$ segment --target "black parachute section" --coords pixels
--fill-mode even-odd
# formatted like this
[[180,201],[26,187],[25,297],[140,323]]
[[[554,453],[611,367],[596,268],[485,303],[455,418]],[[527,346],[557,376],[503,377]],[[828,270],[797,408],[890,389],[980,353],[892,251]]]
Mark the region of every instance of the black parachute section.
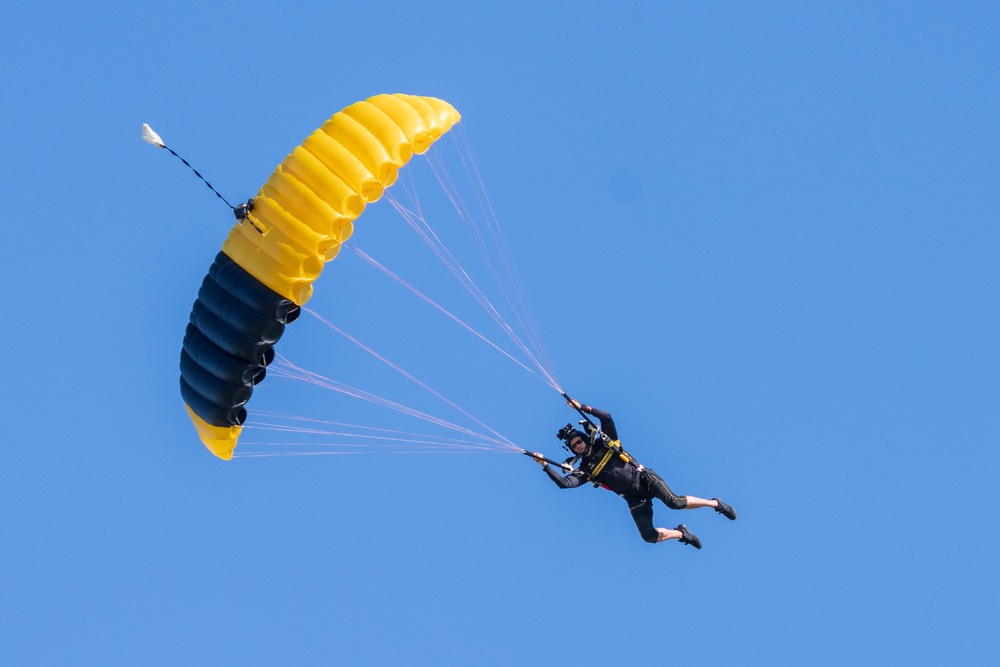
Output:
[[245,405],[252,394],[253,386],[264,378],[267,366],[274,358],[273,347],[281,337],[287,324],[297,319],[300,313],[299,306],[264,285],[226,255],[220,251],[204,280],[194,303],[183,342],[180,360],[180,386],[183,399],[190,409],[209,425],[225,427],[242,425],[246,418]]

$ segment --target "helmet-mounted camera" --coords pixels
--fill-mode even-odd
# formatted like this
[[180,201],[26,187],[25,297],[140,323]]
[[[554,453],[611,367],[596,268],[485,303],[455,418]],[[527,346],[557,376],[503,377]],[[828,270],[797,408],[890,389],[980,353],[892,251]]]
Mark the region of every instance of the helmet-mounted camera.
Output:
[[572,424],[568,424],[558,431],[557,436],[563,443],[563,448],[568,451],[572,451],[569,445],[574,439],[579,437],[585,441],[588,441],[588,436],[579,430]]
[[562,428],[557,432],[557,438],[567,443],[572,439],[574,434],[577,431],[572,423],[568,423]]

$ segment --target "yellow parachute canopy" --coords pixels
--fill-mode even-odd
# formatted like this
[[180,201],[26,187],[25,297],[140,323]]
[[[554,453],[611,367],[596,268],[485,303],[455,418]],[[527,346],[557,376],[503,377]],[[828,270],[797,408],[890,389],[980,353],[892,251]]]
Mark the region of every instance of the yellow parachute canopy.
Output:
[[[439,99],[398,94],[383,94],[358,102],[333,115],[282,161],[254,197],[252,211],[231,229],[221,253],[262,285],[300,307],[309,299],[324,262],[332,260],[353,231],[353,221],[396,180],[398,170],[415,154],[421,154],[461,119],[453,106]],[[215,359],[219,354],[190,351],[187,336],[182,357],[182,390],[188,412],[203,443],[218,457],[231,460],[245,414],[242,406],[249,397],[248,389],[264,374],[244,373],[242,381],[215,381],[219,374],[191,357]],[[240,362],[218,333],[208,331],[205,337],[213,341],[206,346],[218,345],[228,361]],[[267,363],[259,353],[253,359],[241,358],[254,369]],[[268,350],[281,334],[258,338]],[[246,334],[251,326],[231,321],[226,324]],[[200,291],[195,310],[210,302]],[[228,417],[218,417],[222,409],[228,410]],[[286,320],[278,318],[282,332]],[[198,331],[190,335],[202,339]],[[198,326],[192,313],[192,326]]]

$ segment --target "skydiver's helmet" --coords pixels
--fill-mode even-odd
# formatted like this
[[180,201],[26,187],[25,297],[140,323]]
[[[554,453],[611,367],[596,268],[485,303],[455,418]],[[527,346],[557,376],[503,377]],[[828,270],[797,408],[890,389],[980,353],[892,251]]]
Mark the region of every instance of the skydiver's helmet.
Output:
[[568,424],[557,432],[557,438],[563,441],[563,447],[567,450],[572,452],[568,444],[578,437],[583,439],[585,443],[590,443],[590,438],[584,433],[575,428],[572,424]]

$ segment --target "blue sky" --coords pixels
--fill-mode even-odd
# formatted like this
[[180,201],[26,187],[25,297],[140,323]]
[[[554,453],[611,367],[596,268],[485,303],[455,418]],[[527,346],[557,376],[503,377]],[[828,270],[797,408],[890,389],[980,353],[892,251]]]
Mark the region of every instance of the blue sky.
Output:
[[[998,475],[998,205],[1000,11],[994,3],[616,3],[421,3],[177,3],[148,11],[124,2],[71,6],[14,1],[5,10],[0,89],[4,207],[0,268],[9,295],[0,474],[0,655],[9,664],[618,664],[988,664],[998,654],[993,486]],[[437,96],[455,105],[560,382],[573,396],[614,413],[624,444],[679,492],[726,499],[741,513],[734,524],[707,510],[679,513],[657,506],[658,526],[684,521],[704,540],[704,549],[641,542],[621,500],[597,489],[559,490],[525,457],[490,453],[452,456],[360,455],[215,460],[198,441],[179,398],[177,362],[184,326],[198,286],[231,224],[231,214],[179,162],[139,141],[146,121],[232,200],[249,198],[292,147],[337,110],[382,91]],[[575,417],[555,392],[483,348],[452,341],[453,331],[347,254],[328,266],[309,305],[393,355],[522,447],[560,456],[554,431]],[[290,326],[279,350],[309,368],[421,402],[405,382],[306,318]],[[336,395],[268,378],[249,406],[375,425],[383,418]],[[356,245],[414,260],[409,277],[423,275],[418,244],[384,200],[357,221]],[[460,303],[461,287],[442,283],[444,298]],[[421,188],[428,207],[443,194]]]

